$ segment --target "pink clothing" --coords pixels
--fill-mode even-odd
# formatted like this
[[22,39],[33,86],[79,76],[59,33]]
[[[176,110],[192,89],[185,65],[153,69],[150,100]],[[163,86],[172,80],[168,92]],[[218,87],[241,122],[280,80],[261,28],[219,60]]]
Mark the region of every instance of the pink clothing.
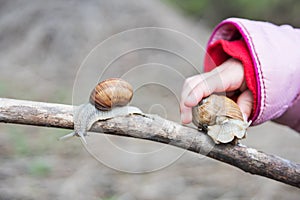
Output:
[[257,99],[257,109],[252,114],[253,126],[269,120],[273,120],[279,123],[284,124],[300,132],[300,29],[296,29],[288,25],[277,26],[273,24],[266,22],[253,21],[245,19],[234,18],[230,18],[220,23],[215,29],[208,43],[210,45],[221,39],[230,41],[243,39],[245,41],[253,62],[255,73],[255,78],[257,89],[256,93]]

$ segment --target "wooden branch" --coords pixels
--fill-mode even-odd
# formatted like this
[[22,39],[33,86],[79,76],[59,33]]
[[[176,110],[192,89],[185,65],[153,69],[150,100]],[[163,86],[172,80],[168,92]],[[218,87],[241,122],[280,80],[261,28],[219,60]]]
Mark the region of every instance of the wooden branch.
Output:
[[[214,159],[230,164],[252,174],[263,176],[300,188],[300,164],[294,163],[274,155],[267,154],[241,145],[235,145],[227,144],[215,145],[209,137],[205,134],[200,132],[195,129],[181,125],[154,115],[132,115],[116,117],[105,121],[99,121],[92,126],[92,131],[144,139],[173,145],[193,152],[202,154]],[[52,127],[73,129],[73,106],[67,105],[28,101],[0,98],[0,122]]]

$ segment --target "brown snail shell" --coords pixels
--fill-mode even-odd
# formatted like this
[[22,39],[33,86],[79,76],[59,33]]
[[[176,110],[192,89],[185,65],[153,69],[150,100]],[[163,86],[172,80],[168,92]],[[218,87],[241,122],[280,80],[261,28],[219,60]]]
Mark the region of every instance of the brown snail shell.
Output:
[[214,125],[216,124],[217,116],[222,116],[234,119],[243,120],[243,116],[238,105],[232,100],[226,97],[227,96],[222,96],[213,94],[199,102],[198,106],[193,107],[193,122],[196,126],[200,127],[205,126]]
[[242,113],[238,105],[232,100],[224,96],[213,94],[208,97],[204,98],[197,106],[193,107],[192,111],[193,117],[193,123],[199,128],[207,132],[209,136],[213,139],[215,143],[227,143],[232,141],[236,138],[240,139],[246,137],[246,129],[249,127],[250,123],[244,121]]
[[104,111],[106,111],[110,110],[114,107],[119,106],[123,106],[127,105],[130,101],[133,95],[133,90],[131,85],[127,82],[119,78],[111,78],[103,81],[97,84],[97,85],[91,93],[89,102],[94,105],[97,109]]
[[133,95],[133,90],[131,85],[125,81],[119,78],[111,78],[101,82],[95,87],[91,93],[89,101],[90,103],[83,104],[79,106],[74,111],[73,120],[74,118],[74,131],[60,138],[61,140],[69,138],[75,136],[80,136],[83,143],[87,144],[85,137],[92,126],[96,121],[109,119],[117,116],[133,114],[141,114],[142,112],[139,108],[130,106],[126,106],[130,101]]

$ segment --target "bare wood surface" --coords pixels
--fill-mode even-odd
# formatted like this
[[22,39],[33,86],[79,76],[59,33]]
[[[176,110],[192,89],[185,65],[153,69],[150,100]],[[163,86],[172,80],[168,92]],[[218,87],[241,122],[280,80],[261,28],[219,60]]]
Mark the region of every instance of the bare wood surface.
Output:
[[[266,177],[300,188],[300,164],[284,159],[274,155],[267,154],[245,146],[239,145],[215,145],[207,135],[195,129],[181,125],[177,123],[164,119],[158,116],[145,114],[146,115],[138,115],[122,116],[95,123],[91,131],[104,133],[131,137],[149,140],[173,145],[193,152],[202,154],[212,158],[239,168],[249,173]],[[73,106],[67,105],[39,102],[0,98],[0,122],[51,127],[73,129]]]

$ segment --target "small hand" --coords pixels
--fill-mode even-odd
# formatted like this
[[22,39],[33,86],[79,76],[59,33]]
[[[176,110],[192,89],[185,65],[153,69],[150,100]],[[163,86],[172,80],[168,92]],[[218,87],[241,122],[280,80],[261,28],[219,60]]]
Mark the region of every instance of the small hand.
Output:
[[244,68],[241,62],[235,59],[230,58],[219,66],[210,72],[205,73],[197,75],[187,78],[183,86],[181,97],[180,107],[181,115],[181,119],[182,123],[187,124],[192,121],[192,107],[197,105],[199,101],[200,102],[202,98],[206,97],[213,93],[218,92],[225,92],[229,96],[233,92],[238,90],[242,93],[237,97],[237,103],[246,119],[250,116],[253,104],[253,97],[251,92],[247,87],[244,76]]

